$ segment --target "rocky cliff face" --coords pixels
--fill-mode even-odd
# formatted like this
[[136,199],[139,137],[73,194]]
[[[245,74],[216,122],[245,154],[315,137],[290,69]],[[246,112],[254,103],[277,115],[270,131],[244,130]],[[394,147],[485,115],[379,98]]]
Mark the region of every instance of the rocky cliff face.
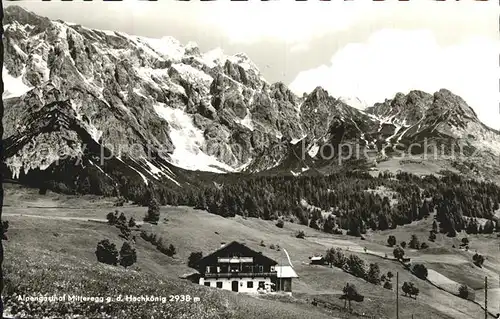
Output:
[[[282,83],[269,84],[262,76],[259,70],[245,54],[229,56],[217,49],[204,53],[193,43],[183,45],[173,38],[153,39],[129,35],[119,32],[97,30],[40,17],[17,6],[9,6],[5,11],[4,25],[5,63],[3,73],[6,90],[3,97],[6,105],[5,119],[6,166],[14,178],[29,180],[39,176],[72,190],[99,183],[99,192],[109,194],[134,185],[153,183],[179,187],[197,171],[220,173],[244,171],[252,173],[270,171],[297,174],[331,164],[331,159],[325,160],[324,147],[333,144],[332,151],[340,153],[340,145],[346,143],[373,151],[379,159],[387,156],[383,148],[400,143],[404,146],[427,137],[434,141],[446,138],[466,140],[472,148],[479,148],[493,156],[500,150],[498,133],[481,124],[473,111],[463,100],[444,89],[432,95],[417,90],[377,104],[363,112],[354,108],[320,88],[301,98],[297,97]],[[78,175],[83,172],[86,179],[84,183]],[[107,154],[105,162],[101,161],[103,153]],[[41,151],[42,146],[51,151]]]

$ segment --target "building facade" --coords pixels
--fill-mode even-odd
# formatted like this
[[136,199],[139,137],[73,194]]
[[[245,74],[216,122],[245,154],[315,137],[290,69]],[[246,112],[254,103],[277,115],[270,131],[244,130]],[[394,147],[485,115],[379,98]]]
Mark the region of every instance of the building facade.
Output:
[[282,291],[291,292],[291,278],[298,277],[291,267],[287,266],[277,266],[277,262],[265,256],[261,253],[255,251],[240,243],[234,241],[224,245],[216,251],[203,258],[197,263],[197,267],[200,274],[199,283],[201,285],[238,292],[252,293],[256,293],[260,291]]

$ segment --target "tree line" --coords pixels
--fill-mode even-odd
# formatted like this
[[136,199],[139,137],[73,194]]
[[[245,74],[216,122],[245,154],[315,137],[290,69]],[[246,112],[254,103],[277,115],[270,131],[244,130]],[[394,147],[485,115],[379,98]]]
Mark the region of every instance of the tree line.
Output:
[[[375,230],[384,230],[407,224],[427,217],[434,212],[439,223],[439,230],[452,236],[463,229],[475,232],[473,223],[478,218],[489,219],[488,229],[499,230],[494,213],[499,209],[500,195],[500,187],[493,183],[473,180],[447,171],[438,176],[430,175],[422,177],[404,172],[394,174],[386,172],[373,176],[365,172],[345,172],[324,176],[271,176],[239,175],[235,178],[232,174],[220,177],[218,181],[193,187],[186,187],[181,191],[150,186],[143,196],[142,203],[148,206],[153,198],[163,205],[183,205],[205,210],[224,217],[233,217],[237,215],[273,220],[281,219],[302,224],[331,233],[344,229],[349,235],[360,236],[369,228]],[[388,195],[381,195],[380,189],[389,190]],[[304,200],[310,207],[303,207]]]

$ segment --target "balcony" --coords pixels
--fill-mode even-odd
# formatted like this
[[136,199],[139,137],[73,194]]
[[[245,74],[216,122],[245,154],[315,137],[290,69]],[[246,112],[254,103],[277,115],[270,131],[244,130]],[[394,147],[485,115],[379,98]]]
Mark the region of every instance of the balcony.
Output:
[[244,263],[253,263],[253,257],[219,257],[218,259],[218,263],[237,263],[235,264]]
[[206,278],[229,278],[254,277],[268,277],[277,276],[277,272],[220,272],[218,273],[205,273],[204,276]]

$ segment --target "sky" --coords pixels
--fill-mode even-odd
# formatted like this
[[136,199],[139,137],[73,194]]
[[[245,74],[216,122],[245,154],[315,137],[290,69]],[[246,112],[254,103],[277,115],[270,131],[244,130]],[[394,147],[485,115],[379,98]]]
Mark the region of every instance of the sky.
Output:
[[32,0],[12,3],[44,16],[76,23],[93,28],[120,31],[131,34],[159,38],[171,35],[183,43],[195,41],[203,52],[219,47],[229,54],[245,52],[255,63],[269,82],[282,81],[300,96],[320,85],[335,97],[359,98],[364,103],[353,106],[371,105],[392,97],[399,92],[406,93],[415,89],[431,93],[446,88],[459,95],[473,108],[484,123],[496,129],[500,129],[499,61],[500,46],[499,35],[499,7],[496,1],[436,1],[424,0],[403,2],[392,0],[382,2],[362,1],[318,1],[297,2],[293,0],[234,2],[223,0],[208,2],[195,1],[183,2],[166,0],[154,2],[131,0],[116,2],[93,1],[89,2],[43,2]]

